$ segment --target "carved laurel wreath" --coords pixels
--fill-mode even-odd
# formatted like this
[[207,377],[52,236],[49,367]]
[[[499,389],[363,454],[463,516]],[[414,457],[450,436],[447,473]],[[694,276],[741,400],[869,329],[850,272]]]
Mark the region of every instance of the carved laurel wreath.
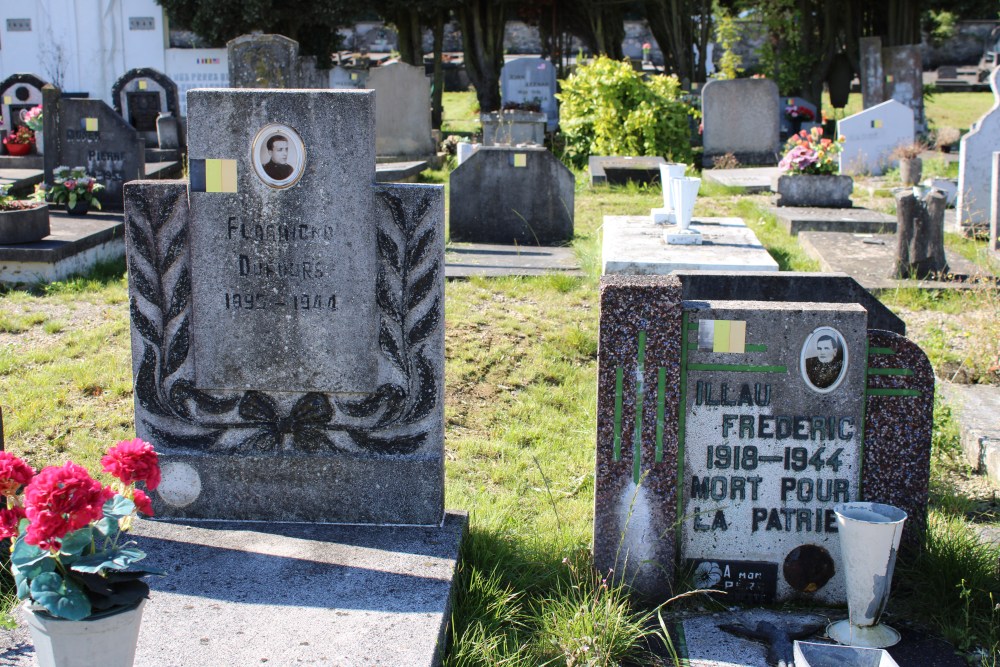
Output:
[[[393,381],[384,383],[362,400],[341,400],[337,395],[314,392],[303,394],[285,415],[275,397],[259,390],[227,395],[195,388],[190,358],[191,280],[187,251],[188,235],[186,188],[165,189],[162,197],[133,197],[126,216],[129,250],[130,311],[133,326],[141,338],[142,357],[135,379],[135,398],[151,417],[142,421],[157,441],[169,447],[263,454],[287,451],[286,436],[295,452],[334,450],[346,453],[403,454],[415,452],[427,439],[426,419],[438,403],[437,379],[426,353],[427,342],[441,324],[442,306],[438,285],[441,269],[437,226],[427,216],[433,200],[427,193],[393,193],[388,185],[376,188],[376,200],[390,215],[378,217],[377,242],[380,267],[376,279],[376,297],[380,312],[379,347],[385,362],[391,365]],[[346,433],[354,447],[347,450],[329,437],[333,431]]]

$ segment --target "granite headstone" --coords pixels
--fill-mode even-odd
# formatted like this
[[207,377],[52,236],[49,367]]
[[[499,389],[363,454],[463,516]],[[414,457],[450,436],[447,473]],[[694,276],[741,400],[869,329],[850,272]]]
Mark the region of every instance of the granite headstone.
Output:
[[431,136],[430,79],[426,76],[424,67],[410,65],[400,61],[370,69],[366,86],[376,92],[376,155],[381,156],[402,157],[407,158],[427,156],[434,153],[434,143]]
[[540,246],[564,244],[572,238],[574,225],[574,175],[547,150],[541,147],[524,147],[482,146],[450,173],[449,228],[451,240],[479,243],[512,244]]
[[924,115],[922,56],[919,45],[903,45],[883,48],[883,64],[886,82],[885,86],[886,98],[895,100],[910,107],[913,111],[914,119],[914,132],[919,134],[926,130]]
[[58,89],[47,85],[43,90],[45,114],[44,119],[46,136],[56,139],[47,141],[44,156],[44,178],[46,183],[53,183],[53,170],[60,165],[72,167],[81,166],[106,188],[99,196],[104,210],[121,211],[123,206],[123,186],[125,182],[143,178],[145,170],[145,142],[139,132],[103,101],[91,99],[63,98]]
[[956,206],[959,229],[968,232],[978,229],[983,230],[989,224],[990,210],[990,184],[992,176],[992,154],[1000,145],[1000,68],[995,68],[990,77],[990,83],[994,98],[994,103],[988,112],[980,118],[972,130],[961,138],[960,149],[958,198]]
[[839,121],[837,125],[838,138],[844,138],[842,150],[839,156],[839,169],[841,174],[864,174],[881,175],[893,162],[891,155],[898,146],[914,143],[914,132],[913,109],[895,100],[889,100]]
[[556,70],[550,61],[542,58],[526,57],[513,59],[506,62],[501,71],[501,95],[504,105],[513,104],[519,105],[528,104],[538,104],[542,112],[546,114],[547,131],[555,131],[558,125],[559,117],[558,103],[555,97],[557,90]]
[[47,83],[38,76],[28,73],[18,73],[9,76],[0,83],[0,130],[10,133],[23,123],[19,112],[29,110],[43,103],[42,89]]
[[241,35],[227,43],[229,75],[229,85],[234,88],[299,88],[299,46],[298,42],[282,35],[268,34]]
[[[833,505],[842,501],[869,500],[897,505],[910,514],[904,541],[916,545],[926,525],[934,376],[921,350],[900,335],[874,329],[861,304],[788,301],[732,301],[693,297],[685,301],[684,275],[665,276],[607,276],[601,279],[595,541],[595,564],[603,573],[610,569],[648,596],[668,592],[678,572],[692,575],[695,586],[727,591],[725,602],[767,603],[792,599],[843,604],[845,593]],[[797,278],[776,276],[771,281],[790,283]]]
[[881,37],[863,37],[859,38],[861,71],[860,77],[862,92],[862,106],[864,110],[885,102],[885,77],[882,58],[882,44]]
[[780,120],[782,113],[777,87],[774,82],[766,79],[736,79],[732,80],[711,80],[702,88],[703,140],[703,166],[712,166],[714,158],[730,153],[743,165],[769,165],[777,163],[780,149]]
[[159,147],[156,121],[160,113],[169,113],[175,117],[179,115],[179,99],[177,86],[169,77],[151,68],[136,68],[128,71],[117,80],[112,88],[112,102],[115,110],[142,135],[147,148]]
[[137,434],[160,450],[164,478],[154,501],[158,516],[214,519],[439,525],[443,515],[443,189],[439,186],[375,184],[375,95],[369,91],[304,91],[208,89],[188,93],[188,142],[190,182],[128,184],[126,213]]

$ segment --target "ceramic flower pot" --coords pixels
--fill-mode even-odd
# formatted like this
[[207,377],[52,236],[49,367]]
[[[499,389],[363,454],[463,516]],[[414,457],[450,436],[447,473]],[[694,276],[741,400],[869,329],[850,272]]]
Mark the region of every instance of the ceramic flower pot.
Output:
[[10,143],[5,144],[5,145],[9,154],[13,156],[24,156],[29,154],[32,145],[29,143],[26,144]]
[[700,186],[701,179],[683,177],[671,179],[671,201],[675,212],[677,225],[680,229],[686,231],[691,223],[695,203]]
[[849,618],[829,625],[827,629],[828,635],[840,644],[872,648],[885,648],[896,644],[900,638],[899,632],[878,622],[887,603],[896,559],[906,515],[904,511],[891,505],[867,502],[840,503],[834,507],[841,547],[841,554],[846,582]]
[[137,605],[117,611],[96,615],[80,621],[73,621],[55,618],[43,612],[33,612],[26,603],[22,608],[34,642],[37,664],[41,667],[92,667],[97,664],[106,667],[133,667],[142,613],[146,602],[144,598]]
[[676,221],[672,195],[672,182],[676,179],[683,177],[687,167],[685,164],[666,163],[659,165],[661,180],[661,186],[663,198],[663,207],[651,209],[651,214],[655,223],[659,224],[672,223]]

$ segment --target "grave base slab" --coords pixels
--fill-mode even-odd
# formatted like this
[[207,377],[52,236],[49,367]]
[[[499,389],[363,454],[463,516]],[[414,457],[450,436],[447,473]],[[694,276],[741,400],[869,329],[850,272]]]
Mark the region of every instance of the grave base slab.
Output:
[[522,246],[468,243],[449,243],[446,248],[445,259],[446,264],[445,271],[446,278],[457,278],[542,275],[548,273],[558,273],[568,275],[582,275],[580,264],[572,248],[568,247],[540,246]]
[[602,258],[603,274],[664,275],[676,270],[753,271],[778,271],[778,265],[762,246],[753,232],[738,218],[695,218],[689,227],[692,231],[701,233],[702,241],[701,245],[669,245],[664,237],[664,227],[653,222],[649,216],[605,216]]
[[[139,521],[133,532],[151,565],[168,569],[168,576],[150,578],[152,592],[143,617],[135,663],[137,667],[178,667],[192,665],[401,665],[431,667],[440,663],[450,608],[456,562],[468,519],[465,513],[448,512],[441,527],[385,527],[301,524]],[[17,667],[33,665],[33,649],[23,626],[0,641],[0,662]]]
[[779,223],[790,235],[795,236],[804,231],[842,232],[853,233],[895,233],[897,222],[894,216],[860,207],[842,209],[811,207],[769,207],[768,212],[774,215]]
[[895,235],[885,234],[847,234],[839,232],[818,232],[810,231],[799,234],[799,242],[806,254],[819,262],[822,271],[846,273],[867,289],[894,289],[900,287],[915,287],[927,289],[951,289],[982,288],[985,280],[996,285],[995,279],[988,277],[976,265],[946,248],[945,253],[953,280],[901,280],[890,277],[896,254],[897,239]]
[[979,474],[983,474],[996,483],[1000,483],[1000,426],[996,421],[996,416],[1000,411],[1000,387],[989,385],[975,385],[941,382],[940,386],[954,411],[959,425],[962,447],[968,464]]
[[782,174],[782,170],[777,167],[750,167],[748,168],[722,169],[705,169],[702,173],[703,180],[727,187],[736,187],[743,188],[746,193],[770,192],[773,178]]
[[12,245],[0,245],[0,283],[27,283],[50,282],[62,280],[74,274],[84,273],[99,262],[112,260],[124,257],[125,251],[123,217],[119,214],[93,212],[81,217],[69,216],[64,211],[50,208],[49,214],[50,234],[39,241]]

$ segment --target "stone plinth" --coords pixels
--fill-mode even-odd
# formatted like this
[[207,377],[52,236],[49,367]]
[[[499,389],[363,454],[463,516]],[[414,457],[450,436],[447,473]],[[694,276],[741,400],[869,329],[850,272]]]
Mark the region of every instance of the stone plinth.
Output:
[[732,169],[706,169],[702,171],[702,180],[714,183],[727,187],[743,188],[747,194],[770,191],[773,179],[782,173],[778,167],[748,167]]
[[792,206],[799,207],[841,208],[850,208],[852,204],[850,197],[853,190],[853,178],[845,175],[833,175],[785,174],[773,178],[771,190],[776,193],[775,204],[780,207]]
[[659,164],[666,164],[665,160],[661,157],[627,156],[614,157],[610,156],[589,156],[588,161],[588,168],[591,186],[603,184],[616,185],[622,185],[630,181],[640,184],[646,185],[660,182],[660,176]]
[[897,223],[895,216],[864,208],[823,208],[788,206],[768,208],[768,212],[774,215],[779,223],[793,237],[803,231],[823,231],[855,233],[895,233]]

